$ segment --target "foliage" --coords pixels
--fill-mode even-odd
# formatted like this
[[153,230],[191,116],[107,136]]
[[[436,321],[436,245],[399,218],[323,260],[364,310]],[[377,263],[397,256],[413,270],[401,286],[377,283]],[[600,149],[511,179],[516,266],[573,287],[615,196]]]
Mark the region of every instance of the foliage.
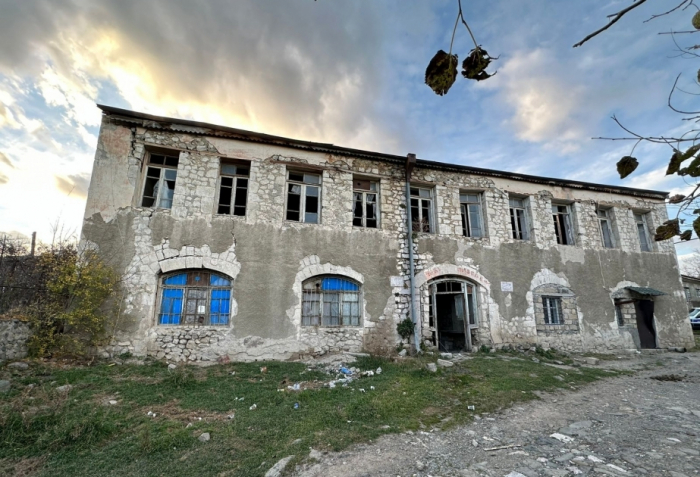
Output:
[[397,331],[400,337],[404,340],[409,340],[413,334],[415,325],[411,319],[408,317],[403,320],[397,324]]
[[462,66],[463,68],[462,74],[465,78],[480,81],[490,78],[494,74],[488,74],[485,70],[495,58],[490,57],[487,51],[478,46],[472,50],[469,55],[464,61]]
[[619,174],[622,179],[630,175],[637,168],[639,164],[636,158],[629,156],[624,156],[617,164],[617,169]]
[[456,80],[458,59],[457,55],[449,55],[444,50],[439,50],[431,60],[426,70],[425,78],[425,82],[437,95],[445,95]]
[[32,327],[33,332],[28,344],[30,352],[33,356],[45,356],[57,353],[61,354],[84,355],[101,342],[104,334],[107,315],[105,305],[114,292],[117,284],[117,275],[91,250],[81,250],[74,244],[62,244],[42,251],[37,260],[37,266],[40,272],[41,282],[36,298],[27,305],[25,313]]
[[[262,476],[281,456],[296,455],[299,461],[307,456],[309,447],[323,451],[339,451],[359,442],[366,442],[387,434],[454,426],[470,421],[474,412],[484,415],[536,397],[535,391],[553,391],[583,384],[613,374],[597,369],[581,368],[571,371],[540,365],[522,357],[498,353],[473,357],[433,374],[426,370],[427,358],[407,359],[397,363],[373,357],[360,359],[352,365],[364,371],[381,367],[383,373],[357,379],[346,388],[339,385],[332,389],[321,385],[336,377],[302,363],[278,362],[234,363],[203,368],[187,367],[197,383],[184,389],[171,379],[173,372],[161,363],[148,361],[141,365],[110,366],[106,363],[93,366],[71,367],[51,363],[35,364],[21,373],[0,368],[0,373],[16,373],[11,391],[0,395],[0,469],[8,468],[25,459],[45,457],[35,476],[116,475],[142,476],[229,475]],[[287,389],[287,385],[299,382],[312,388],[295,392]],[[74,387],[66,394],[57,393],[55,387],[69,383]],[[203,443],[196,438],[203,432],[211,433],[211,441]],[[267,373],[260,373],[260,366],[267,366]],[[555,378],[558,374],[566,378],[563,382]]]

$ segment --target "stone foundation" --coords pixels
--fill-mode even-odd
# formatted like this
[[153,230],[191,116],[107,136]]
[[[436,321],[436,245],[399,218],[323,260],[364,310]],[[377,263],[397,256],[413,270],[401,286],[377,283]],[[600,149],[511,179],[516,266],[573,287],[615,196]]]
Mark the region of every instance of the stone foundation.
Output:
[[21,359],[27,356],[27,342],[31,334],[29,326],[27,323],[17,320],[0,321],[0,361],[9,360]]

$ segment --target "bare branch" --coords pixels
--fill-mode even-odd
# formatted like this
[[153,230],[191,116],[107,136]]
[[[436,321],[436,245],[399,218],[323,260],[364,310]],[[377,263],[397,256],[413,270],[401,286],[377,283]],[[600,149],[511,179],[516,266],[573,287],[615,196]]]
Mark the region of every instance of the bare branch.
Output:
[[685,6],[689,6],[693,3],[692,0],[683,0],[682,2],[675,7],[670,10],[663,13],[659,14],[652,15],[649,19],[646,20],[642,23],[646,23],[659,17],[667,15],[677,10],[687,4],[689,4]]
[[630,11],[638,7],[648,0],[637,0],[636,2],[614,14],[608,16],[608,18],[612,17],[608,24],[594,32],[588,35],[581,41],[573,45],[574,48],[579,47],[592,38],[596,36],[609,28],[618,21],[626,14]]

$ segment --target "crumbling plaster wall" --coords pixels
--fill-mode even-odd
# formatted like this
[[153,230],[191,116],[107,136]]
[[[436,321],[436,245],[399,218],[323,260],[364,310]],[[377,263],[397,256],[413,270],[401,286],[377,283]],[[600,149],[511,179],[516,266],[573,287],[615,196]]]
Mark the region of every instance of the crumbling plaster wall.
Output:
[[[398,340],[395,324],[407,316],[410,304],[405,196],[402,165],[199,135],[188,133],[124,127],[105,121],[101,130],[82,235],[125,274],[124,304],[110,352],[130,351],[175,360],[211,361],[227,356],[231,359],[287,358],[303,354],[317,354],[333,350],[390,351]],[[650,229],[667,219],[664,203],[630,197],[420,168],[413,172],[417,183],[434,185],[437,234],[415,234],[416,274],[438,263],[472,267],[494,284],[490,289],[479,287],[479,341],[495,345],[539,343],[556,347],[575,348],[556,339],[537,336],[531,299],[533,278],[544,269],[568,278],[581,312],[579,346],[603,351],[630,345],[621,343],[606,285],[626,278],[674,293],[658,303],[657,312],[664,322],[659,328],[660,343],[670,346],[691,346],[692,336],[684,329],[685,307],[675,296],[681,292],[674,249],[670,241],[655,244],[657,253],[641,253],[630,210],[651,211]],[[199,267],[217,270],[234,279],[233,296],[235,305],[230,327],[189,328],[156,326],[159,274],[170,270]],[[363,277],[364,320],[361,328],[303,329],[298,321],[301,303],[296,289],[301,271],[322,266]],[[180,162],[172,210],[156,210],[137,207],[142,186],[141,165],[149,146],[180,151]],[[321,224],[292,223],[284,220],[286,172],[290,168],[322,173]],[[244,218],[215,215],[219,162],[221,157],[251,161],[247,214]],[[361,229],[352,226],[352,179],[354,174],[380,181],[380,229]],[[459,191],[483,191],[485,238],[462,237]],[[512,240],[508,207],[508,193],[528,196],[533,238],[527,242]],[[571,204],[577,243],[572,246],[556,245],[550,211],[553,200]],[[619,248],[608,251],[602,247],[595,209],[603,194],[614,211],[615,227]],[[501,292],[500,281],[514,282],[513,293]],[[403,282],[390,284],[392,275]]]

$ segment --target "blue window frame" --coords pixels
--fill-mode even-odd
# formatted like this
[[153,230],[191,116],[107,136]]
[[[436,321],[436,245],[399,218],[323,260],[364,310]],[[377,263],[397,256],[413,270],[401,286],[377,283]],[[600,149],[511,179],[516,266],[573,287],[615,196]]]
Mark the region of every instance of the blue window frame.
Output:
[[229,324],[232,281],[227,277],[206,271],[193,271],[181,272],[163,277],[161,283],[162,289],[158,324],[163,325],[174,325],[197,326],[209,325],[220,326]]
[[359,326],[361,322],[360,295],[361,291],[359,284],[346,278],[329,276],[310,279],[303,284],[302,326]]

